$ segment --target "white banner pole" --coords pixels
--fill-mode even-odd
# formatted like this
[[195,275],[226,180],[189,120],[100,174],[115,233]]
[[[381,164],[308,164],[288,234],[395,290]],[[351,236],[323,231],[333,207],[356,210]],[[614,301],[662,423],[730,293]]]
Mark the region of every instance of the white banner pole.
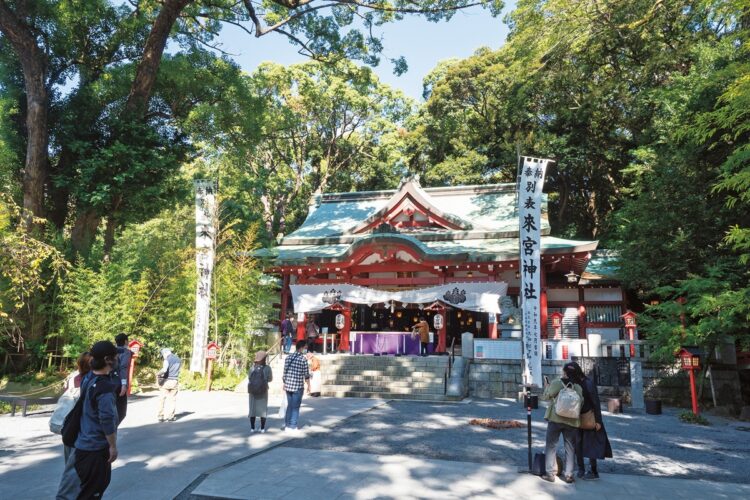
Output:
[[522,314],[524,367],[523,376],[524,384],[542,387],[541,350],[541,312],[540,308],[541,286],[541,215],[542,193],[546,168],[550,160],[523,157],[518,194],[519,234],[519,270],[521,278],[520,298],[522,307]]
[[190,371],[203,374],[205,370],[205,350],[208,340],[208,335],[210,316],[210,294],[215,255],[215,240],[216,234],[215,221],[217,205],[216,201],[218,185],[215,180],[194,180],[195,194],[196,240],[196,264],[197,272],[196,301],[193,342]]

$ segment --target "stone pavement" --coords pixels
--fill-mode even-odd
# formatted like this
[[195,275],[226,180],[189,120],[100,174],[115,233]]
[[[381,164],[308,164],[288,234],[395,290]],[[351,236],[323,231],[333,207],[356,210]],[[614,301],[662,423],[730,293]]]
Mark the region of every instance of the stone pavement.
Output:
[[[279,447],[258,455],[249,460],[209,475],[193,492],[193,498],[252,499],[278,498],[311,500],[392,498],[397,499],[540,499],[578,499],[587,498],[620,500],[686,498],[727,499],[750,498],[750,485],[678,479],[604,474],[599,481],[580,481],[570,485],[561,482],[549,483],[531,475],[519,473],[514,466],[428,459],[404,455],[383,455],[345,452],[319,451],[290,447]],[[289,465],[296,464],[296,470]]]
[[[355,416],[334,432],[296,441],[291,446],[324,450],[369,453],[382,455],[403,454],[434,459],[497,464],[517,465],[527,463],[526,429],[492,430],[467,424],[471,418],[495,418],[525,422],[526,412],[521,405],[510,399],[478,399],[455,404],[443,404],[403,401],[394,401]],[[750,424],[709,416],[710,427],[679,422],[675,408],[665,408],[663,415],[651,415],[626,409],[626,413],[613,415],[603,411],[604,421],[614,452],[614,458],[599,462],[600,471],[607,473],[629,474],[742,483],[750,483]],[[533,411],[533,450],[543,452],[546,424],[543,419],[544,407]]]
[[[250,434],[246,416],[247,394],[183,392],[178,397],[178,422],[158,425],[155,421],[156,397],[134,397],[120,432],[120,453],[106,497],[119,499],[216,498],[470,498],[651,498],[750,498],[750,442],[747,424],[710,417],[710,428],[679,423],[672,408],[660,416],[631,413],[604,416],[616,457],[601,464],[602,478],[599,482],[545,483],[536,477],[517,473],[518,467],[526,463],[526,429],[492,430],[468,425],[468,419],[485,417],[525,420],[525,410],[512,400],[479,400],[456,403],[434,403],[356,399],[305,398],[301,420],[307,431],[301,438],[290,438],[279,430],[280,421],[272,417],[268,434]],[[49,413],[25,418],[0,416],[0,499],[53,498],[63,466],[60,438],[46,430]],[[535,452],[542,449],[545,426],[541,409],[534,411],[533,438]]]
[[[114,463],[112,481],[104,497],[110,499],[170,499],[175,497],[195,479],[205,472],[288,439],[280,430],[281,420],[269,418],[270,431],[265,434],[250,434],[247,416],[247,395],[224,392],[203,393],[182,391],[178,396],[178,420],[173,423],[156,423],[157,398],[153,396],[131,397],[128,414],[119,431],[119,459]],[[53,498],[63,469],[62,446],[59,436],[51,434],[48,429],[49,413],[24,417],[0,416],[0,499],[34,499]],[[307,425],[314,421],[317,428],[330,427],[348,417],[382,403],[377,400],[304,398],[300,424]],[[278,401],[271,399],[271,411],[278,407]]]

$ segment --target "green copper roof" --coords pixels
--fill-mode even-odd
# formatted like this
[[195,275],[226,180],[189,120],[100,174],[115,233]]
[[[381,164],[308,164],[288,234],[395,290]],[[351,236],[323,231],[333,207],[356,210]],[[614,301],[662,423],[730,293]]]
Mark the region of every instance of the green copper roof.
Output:
[[[476,229],[495,232],[511,232],[519,230],[516,209],[515,184],[496,184],[477,186],[460,186],[453,188],[426,188],[421,190],[428,195],[431,202],[443,212],[454,215],[473,224]],[[339,193],[319,196],[311,207],[307,218],[299,228],[284,238],[293,240],[303,238],[329,238],[342,235],[385,207],[398,190],[352,193]],[[542,233],[549,233],[549,224],[547,218],[547,196],[543,195]]]
[[598,249],[594,252],[592,252],[592,257],[586,267],[586,277],[593,278],[616,279],[617,277],[619,253],[616,251],[604,249]]
[[[455,258],[471,262],[509,260],[518,259],[518,240],[514,238],[488,239],[476,239],[445,241],[421,241],[413,236],[397,234],[387,237],[405,243],[409,243],[431,258]],[[382,235],[366,235],[355,243],[351,244],[309,245],[284,245],[256,252],[259,257],[273,259],[278,265],[301,265],[316,262],[327,262],[345,260],[348,252],[353,245],[366,243]],[[547,236],[542,236],[542,253],[547,254],[570,252],[591,251],[596,248],[596,241],[576,241]]]
[[[272,260],[277,265],[303,265],[319,262],[332,262],[345,261],[361,245],[397,243],[408,245],[428,260],[453,260],[461,262],[482,262],[518,259],[518,219],[515,184],[502,184],[431,188],[422,189],[417,178],[402,181],[398,190],[326,194],[315,196],[307,218],[297,230],[283,238],[280,246],[257,251],[254,255]],[[547,195],[542,200],[542,252],[547,254],[594,251],[598,242],[566,240],[549,236],[550,229],[547,217]],[[404,227],[401,232],[389,224],[378,225],[389,214],[404,213],[405,209],[423,212],[432,222],[426,227]]]

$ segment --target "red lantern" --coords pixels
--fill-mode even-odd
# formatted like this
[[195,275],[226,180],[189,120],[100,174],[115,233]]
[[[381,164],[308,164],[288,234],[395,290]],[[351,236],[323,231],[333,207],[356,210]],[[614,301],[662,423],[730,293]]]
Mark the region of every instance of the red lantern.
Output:
[[620,317],[623,318],[628,334],[628,337],[631,342],[630,347],[630,354],[631,358],[635,356],[635,346],[633,342],[635,338],[636,320],[637,315],[629,310]]
[[561,336],[560,333],[562,324],[562,320],[564,315],[557,311],[550,314],[551,323],[554,329],[554,338],[558,340]]
[[699,411],[697,400],[697,396],[695,384],[695,371],[700,369],[700,351],[694,347],[682,347],[676,356],[680,359],[681,368],[689,372],[691,394],[692,410],[695,415],[698,415]]

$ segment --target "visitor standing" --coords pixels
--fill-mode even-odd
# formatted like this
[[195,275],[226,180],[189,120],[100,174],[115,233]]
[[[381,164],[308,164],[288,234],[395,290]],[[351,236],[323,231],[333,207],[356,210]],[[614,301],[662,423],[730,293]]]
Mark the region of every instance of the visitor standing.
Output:
[[310,375],[308,363],[304,355],[305,345],[305,340],[299,340],[296,345],[296,351],[286,358],[282,380],[287,399],[287,407],[285,415],[285,432],[296,432],[297,430],[300,408],[302,400],[304,385],[310,393]]
[[574,476],[575,446],[580,419],[580,410],[583,403],[581,381],[571,362],[563,366],[563,376],[546,385],[542,396],[542,400],[552,400],[545,413],[545,418],[548,422],[546,434],[545,459],[545,473],[541,478],[554,483],[555,477],[552,473],[555,465],[557,446],[561,433],[564,441],[565,455],[564,468],[562,478],[566,483],[574,483]]
[[315,352],[316,342],[320,334],[320,330],[315,320],[316,320],[315,316],[311,315],[308,319],[305,328],[307,340],[307,347],[309,352]]
[[160,396],[158,410],[158,422],[171,421],[175,421],[176,398],[179,386],[178,382],[181,364],[180,358],[173,353],[170,348],[164,348],[160,351],[164,360],[162,368],[157,375],[160,388]]
[[266,433],[266,427],[268,400],[268,392],[269,384],[272,380],[272,370],[266,363],[267,353],[264,351],[258,351],[255,356],[255,360],[248,376],[249,408],[249,415],[251,432],[256,432],[256,417],[260,417],[260,433]]
[[127,345],[128,343],[128,335],[124,333],[120,333],[115,337],[115,341],[117,350],[117,362],[114,369],[119,385],[116,401],[119,423],[123,421],[127,413],[127,402],[128,390],[130,382],[129,378],[130,374],[130,366],[132,359],[132,353]]
[[[595,429],[579,429],[577,438],[576,451],[578,469],[578,477],[587,480],[599,480],[597,460],[613,457],[611,445],[604,427],[597,386],[593,380],[585,375],[578,364],[573,362],[577,375],[581,380],[584,403],[581,411],[582,415],[589,411],[593,412],[595,423]],[[589,458],[589,472],[585,470],[584,458]]]
[[284,353],[289,353],[291,349],[292,341],[293,337],[294,327],[292,320],[292,313],[287,311],[284,321],[283,320],[280,327],[281,329],[281,333]]
[[428,346],[430,338],[429,331],[429,325],[425,318],[421,317],[419,322],[414,326],[414,331],[419,334],[420,340],[420,353],[423,357],[428,355]]
[[91,374],[84,379],[81,386],[82,410],[79,433],[65,467],[56,497],[58,500],[100,498],[110,483],[111,477],[111,465],[118,457],[116,434],[118,422],[115,391],[117,387],[109,376],[116,362],[117,354],[116,348],[110,341],[99,341],[92,346],[90,363]]
[[[91,356],[89,352],[84,352],[79,357],[77,361],[77,369],[70,374],[66,379],[64,383],[64,393],[59,399],[56,407],[50,419],[50,430],[56,434],[60,434],[66,416],[71,410],[80,396],[80,389],[83,382],[90,370],[90,362]],[[74,448],[63,445],[64,451],[64,460],[67,461],[71,453]]]
[[310,372],[310,387],[309,392],[311,397],[318,397],[321,395],[322,383],[322,374],[320,368],[320,361],[318,357],[312,354],[308,354],[308,361]]

